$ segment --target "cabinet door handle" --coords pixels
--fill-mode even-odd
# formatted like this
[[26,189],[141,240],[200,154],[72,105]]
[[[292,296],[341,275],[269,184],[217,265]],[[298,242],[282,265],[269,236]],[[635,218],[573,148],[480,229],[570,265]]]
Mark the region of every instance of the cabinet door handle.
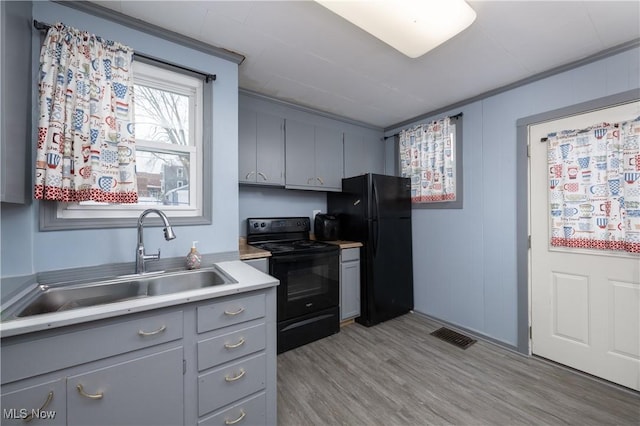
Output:
[[245,339],[242,337],[237,343],[233,344],[232,344],[225,343],[224,346],[226,349],[232,349],[237,348],[241,346],[245,343]]
[[146,332],[141,329],[137,333],[141,336],[152,336],[160,333],[165,331],[167,327],[165,326],[167,325],[163,325],[158,329],[150,332]]
[[310,177],[307,181],[307,184],[310,184],[312,180],[316,179],[314,177]]
[[324,184],[323,180],[319,177],[316,177],[316,178],[320,183],[321,185],[325,185]]
[[256,171],[250,171],[250,172],[246,174],[245,179],[246,180],[248,180],[251,175],[256,173],[254,172]]
[[243,312],[244,312],[245,308],[243,307],[242,307],[237,310],[232,312],[224,310],[224,314],[230,316],[234,316],[239,314]]
[[260,172],[258,172],[258,175],[262,177],[264,181],[268,181],[268,179],[264,173]]
[[84,390],[82,384],[78,384],[76,387],[80,395],[87,398],[94,400],[102,399],[104,395],[102,392],[95,394],[87,394]]
[[237,375],[232,377],[228,376],[225,376],[225,381],[228,382],[233,382],[238,380],[242,378],[246,373],[247,372],[243,369],[240,369],[240,373]]
[[[53,399],[54,393],[55,392],[51,391],[48,394],[46,399],[44,403],[38,411],[40,412],[45,410]],[[29,422],[33,420],[34,416],[34,411],[36,410],[32,410],[32,412],[27,415],[23,420],[25,422]]]
[[246,415],[246,414],[243,409],[239,412],[241,413],[239,417],[234,420],[231,420],[225,419],[225,425],[233,425],[238,423],[244,419]]

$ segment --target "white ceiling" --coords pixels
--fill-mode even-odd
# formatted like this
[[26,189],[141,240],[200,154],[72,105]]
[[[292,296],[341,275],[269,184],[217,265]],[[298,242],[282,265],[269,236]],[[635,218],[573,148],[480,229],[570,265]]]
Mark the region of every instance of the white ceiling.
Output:
[[624,1],[467,1],[477,13],[477,19],[467,30],[418,59],[408,58],[313,1],[93,1],[100,5],[201,41],[242,54],[247,58],[239,67],[239,83],[242,88],[381,127],[385,127],[442,108],[594,54],[640,37],[640,0]]

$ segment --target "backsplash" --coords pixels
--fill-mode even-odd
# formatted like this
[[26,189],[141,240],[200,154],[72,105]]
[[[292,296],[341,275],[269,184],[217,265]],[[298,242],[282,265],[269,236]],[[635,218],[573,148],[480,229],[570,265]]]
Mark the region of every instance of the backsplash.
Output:
[[239,230],[240,236],[246,236],[246,219],[249,217],[275,217],[298,216],[311,218],[314,210],[320,210],[326,213],[326,193],[313,191],[289,190],[282,188],[277,188],[245,186],[241,186],[239,192]]

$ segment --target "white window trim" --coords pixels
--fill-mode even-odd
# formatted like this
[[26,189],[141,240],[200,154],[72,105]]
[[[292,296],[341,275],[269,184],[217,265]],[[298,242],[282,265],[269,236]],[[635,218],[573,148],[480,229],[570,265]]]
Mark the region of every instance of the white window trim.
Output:
[[[143,150],[147,148],[156,152],[163,152],[173,154],[189,154],[191,164],[197,167],[189,167],[189,198],[194,201],[189,207],[157,204],[168,217],[198,217],[203,215],[204,172],[203,131],[204,83],[200,79],[140,62],[134,62],[134,73],[141,73],[134,77],[136,84],[143,84],[188,96],[193,96],[195,100],[190,106],[189,116],[191,121],[190,126],[190,145],[184,146],[169,145],[164,143],[145,140],[136,140],[136,148]],[[143,210],[154,207],[154,205],[129,205],[125,204],[115,205],[81,205],[77,203],[67,203],[57,202],[56,218],[61,220],[76,219],[104,219],[137,218]],[[192,186],[191,181],[198,184]]]

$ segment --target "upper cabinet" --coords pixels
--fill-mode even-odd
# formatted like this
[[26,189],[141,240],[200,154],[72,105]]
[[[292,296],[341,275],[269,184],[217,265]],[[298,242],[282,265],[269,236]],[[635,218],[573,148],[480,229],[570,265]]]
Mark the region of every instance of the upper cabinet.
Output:
[[384,145],[382,141],[383,129],[371,127],[297,105],[241,90],[239,96],[239,184],[283,186],[288,189],[297,189],[321,191],[341,191],[342,178],[367,173],[383,173],[385,157]]
[[380,136],[377,132],[366,133],[344,132],[344,177],[350,177],[370,173],[384,174],[384,145]]
[[31,96],[32,92],[31,77],[31,2],[12,2],[0,1],[0,38],[2,46],[0,53],[0,100],[2,113],[0,119],[0,201],[4,202],[24,204],[27,200],[27,187],[31,180],[27,160],[30,152],[31,120]]
[[239,111],[239,183],[284,186],[285,182],[284,175],[284,120],[280,117],[263,112],[241,107]]
[[310,124],[290,119],[286,119],[286,148],[285,152],[286,160],[286,187],[296,189],[308,189],[326,191],[341,191],[341,181],[344,175],[343,168],[343,135],[341,129]]

